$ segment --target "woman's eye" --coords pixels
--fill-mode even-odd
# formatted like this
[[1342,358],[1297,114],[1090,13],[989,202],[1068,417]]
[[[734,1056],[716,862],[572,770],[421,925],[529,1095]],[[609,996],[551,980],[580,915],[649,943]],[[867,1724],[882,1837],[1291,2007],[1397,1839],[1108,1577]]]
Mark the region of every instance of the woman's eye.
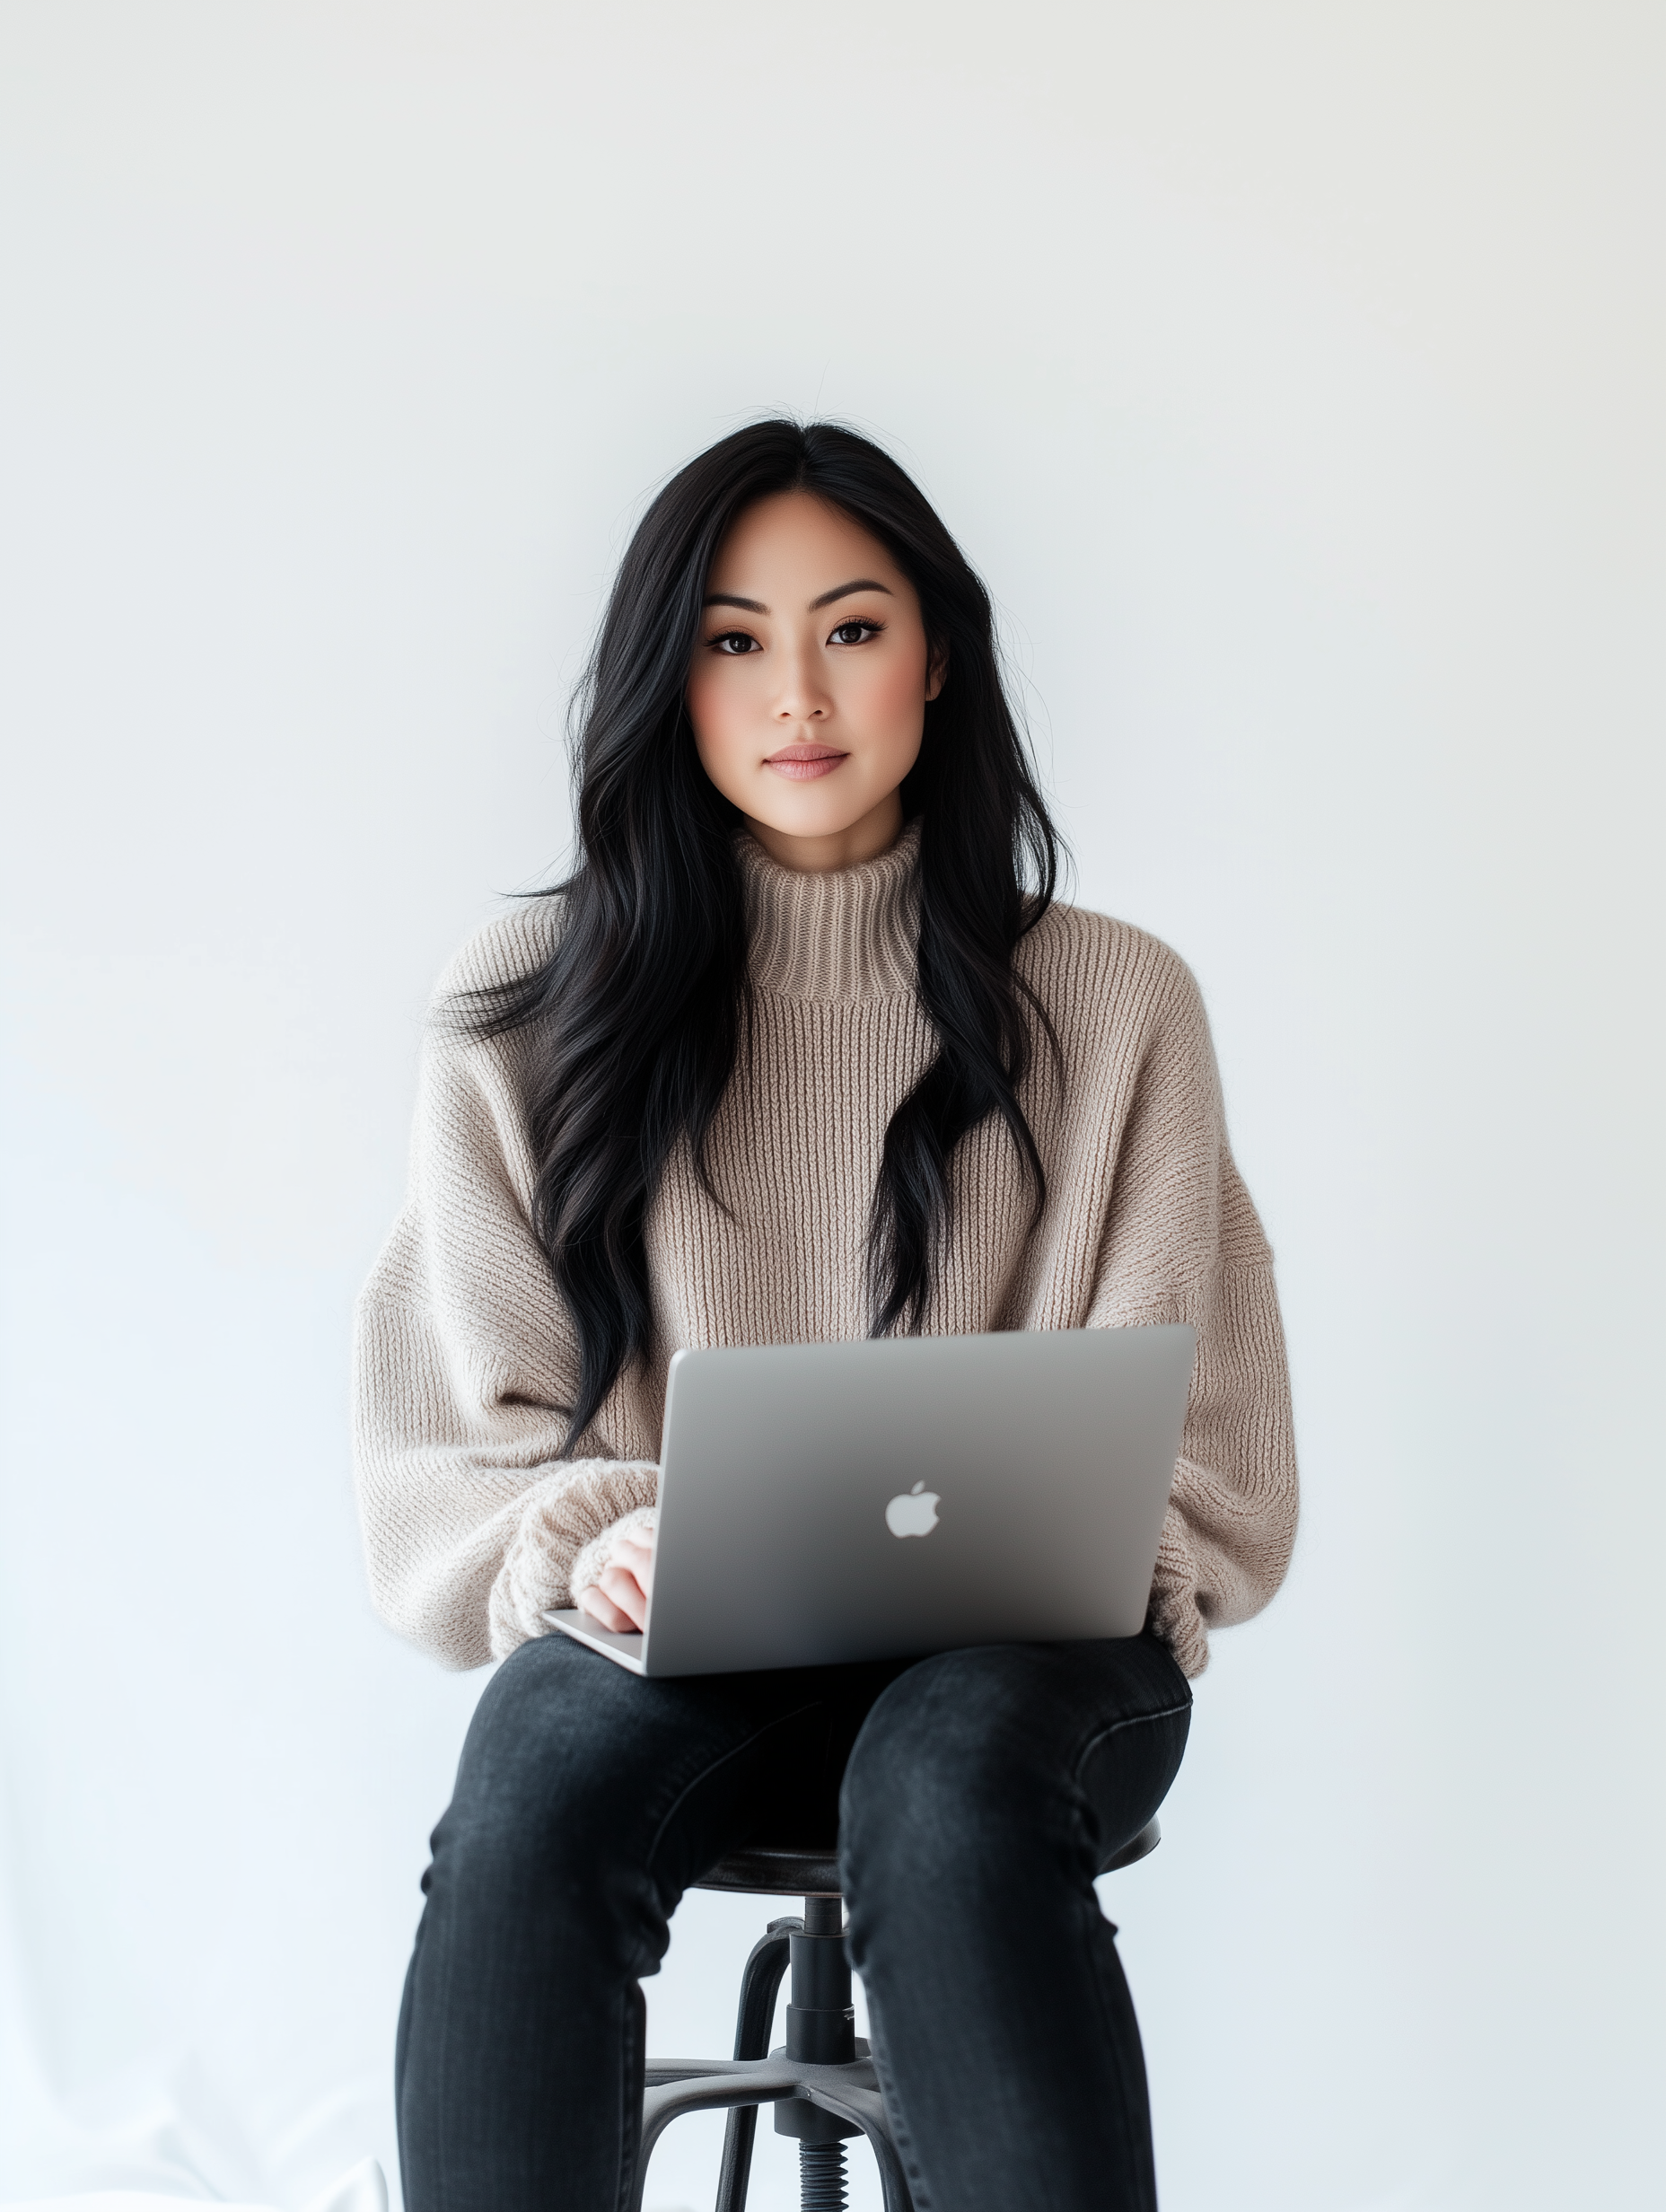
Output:
[[722,654],[735,655],[749,654],[759,649],[757,641],[745,633],[730,632],[722,634],[709,642],[711,649]]
[[878,623],[860,619],[854,619],[838,625],[831,634],[829,643],[846,645],[859,645],[871,636],[879,635],[882,626]]

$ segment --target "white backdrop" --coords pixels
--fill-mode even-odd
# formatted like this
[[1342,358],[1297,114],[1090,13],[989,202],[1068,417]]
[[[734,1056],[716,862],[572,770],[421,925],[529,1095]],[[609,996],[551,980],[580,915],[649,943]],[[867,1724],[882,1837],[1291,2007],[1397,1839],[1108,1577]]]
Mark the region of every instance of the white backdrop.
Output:
[[[447,1678],[376,1626],[362,1592],[344,1410],[349,1303],[398,1205],[421,1005],[441,961],[502,891],[544,878],[566,836],[561,712],[607,578],[645,489],[709,439],[763,408],[832,412],[882,434],[934,496],[997,596],[1085,901],[1158,930],[1195,964],[1213,1011],[1239,1152],[1281,1257],[1307,1494],[1295,1570],[1270,1614],[1220,1640],[1158,1856],[1114,1885],[1151,2064],[1166,2212],[1497,2212],[1658,2203],[1661,2051],[1659,884],[1666,420],[1666,19],[1615,0],[1074,4],[409,0],[5,0],[0,10],[0,470],[6,779],[5,1502],[0,1576],[0,2201],[121,2189],[303,2207],[369,2155],[393,2170],[389,2049],[425,1847],[481,1678]],[[656,2046],[719,2051],[756,1904],[690,1899],[649,2001]],[[669,2137],[649,2200],[694,2207],[711,2187],[715,2127]],[[792,2203],[792,2171],[767,2135],[759,2212]]]

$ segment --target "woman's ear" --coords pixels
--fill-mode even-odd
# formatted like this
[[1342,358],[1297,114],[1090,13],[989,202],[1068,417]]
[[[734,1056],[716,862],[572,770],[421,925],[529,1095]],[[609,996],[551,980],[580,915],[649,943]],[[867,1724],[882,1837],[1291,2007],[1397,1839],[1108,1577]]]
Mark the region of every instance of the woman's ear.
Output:
[[948,658],[946,650],[933,647],[930,652],[926,674],[925,699],[928,704],[935,700],[943,689],[948,672]]

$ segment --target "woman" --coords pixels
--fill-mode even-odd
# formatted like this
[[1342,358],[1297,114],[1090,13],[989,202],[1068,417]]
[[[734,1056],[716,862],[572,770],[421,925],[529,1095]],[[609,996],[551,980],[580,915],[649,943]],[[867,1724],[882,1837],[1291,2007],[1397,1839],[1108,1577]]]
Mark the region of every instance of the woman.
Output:
[[[399,2037],[400,2144],[410,2212],[605,2212],[627,2189],[643,2067],[641,1977],[656,1970],[680,1892],[751,1834],[838,1835],[853,1959],[864,1981],[884,2094],[919,2212],[1150,2207],[1155,2195],[1140,2041],[1093,1870],[1156,1811],[1178,1769],[1209,1628],[1252,1614],[1281,1581],[1294,1532],[1295,1480],[1282,1339],[1267,1242],[1230,1156],[1205,1014],[1187,969],[1138,930],[1055,902],[1055,838],[1001,688],[986,594],[918,489],[879,449],[842,428],[769,421],[725,439],[681,471],[655,499],[623,559],[580,707],[576,871],[482,931],[451,971],[425,1060],[408,1204],[361,1303],[359,1474],[372,1582],[386,1619],[454,1666],[505,1661],[480,1701],[434,1849]],[[640,1626],[652,1576],[655,1463],[668,1362],[677,1347],[1182,1321],[1198,1331],[1195,1383],[1144,1636],[1118,1641],[975,1648],[920,1662],[647,1682],[545,1628],[545,1611],[576,1602],[607,1628]],[[1011,2103],[968,2113],[955,2094],[974,2062],[999,2062]]]

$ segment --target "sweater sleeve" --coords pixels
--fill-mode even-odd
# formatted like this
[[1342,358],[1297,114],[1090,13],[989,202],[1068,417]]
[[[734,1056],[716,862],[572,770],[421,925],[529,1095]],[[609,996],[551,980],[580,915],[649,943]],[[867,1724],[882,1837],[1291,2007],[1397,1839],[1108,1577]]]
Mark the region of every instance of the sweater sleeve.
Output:
[[576,1346],[530,1222],[532,1165],[519,1098],[513,1043],[467,1043],[436,1023],[427,1038],[406,1206],[358,1303],[355,1366],[355,1436],[357,1491],[373,1601],[385,1621],[454,1668],[477,1666],[546,1631],[541,1612],[568,1602],[574,1564],[609,1528],[654,1503],[658,1474],[653,1462],[616,1457],[592,1429],[584,1457],[564,1457],[577,1374]]
[[1197,1354],[1181,1447],[1154,1573],[1149,1620],[1191,1677],[1207,1666],[1209,1629],[1246,1620],[1268,1602],[1285,1576],[1293,1543],[1299,1499],[1289,1380],[1269,1245],[1229,1149],[1214,1058],[1200,997],[1190,974],[1175,960],[1169,988],[1159,999],[1120,1143],[1088,1321],[1097,1327],[1184,1321],[1197,1331]]

